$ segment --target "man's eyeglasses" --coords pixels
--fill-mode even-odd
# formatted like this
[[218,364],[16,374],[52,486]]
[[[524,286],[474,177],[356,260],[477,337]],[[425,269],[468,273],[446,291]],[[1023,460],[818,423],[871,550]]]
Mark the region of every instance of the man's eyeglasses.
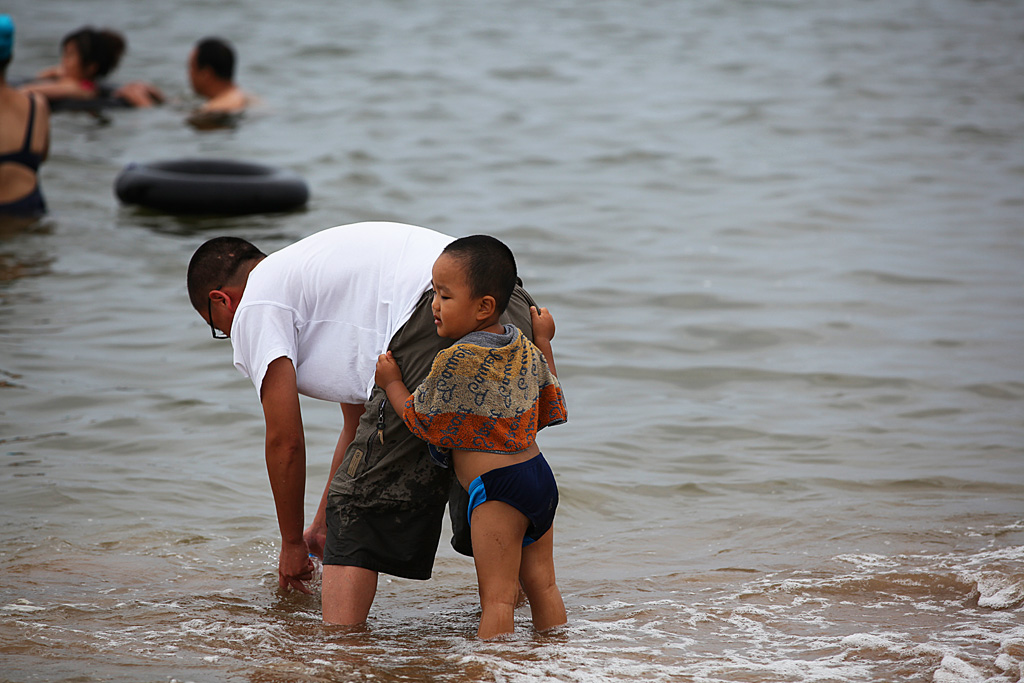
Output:
[[212,319],[212,299],[208,299],[208,322],[210,326],[213,338],[216,339],[228,339],[229,337],[227,334],[219,333],[218,329],[214,325]]

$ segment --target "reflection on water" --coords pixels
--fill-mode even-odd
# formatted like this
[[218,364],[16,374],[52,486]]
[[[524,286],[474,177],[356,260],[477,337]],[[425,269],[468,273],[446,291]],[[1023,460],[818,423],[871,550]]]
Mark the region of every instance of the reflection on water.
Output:
[[[53,229],[52,221],[47,219],[23,218],[7,216],[0,216],[0,284],[21,278],[44,275],[50,272],[50,267],[55,259],[45,248],[37,238],[51,233]],[[0,290],[0,298],[8,294]]]
[[[119,75],[156,82],[172,101],[155,109],[54,114],[51,158],[41,173],[52,216],[37,224],[0,228],[0,649],[9,680],[134,680],[749,681],[1017,681],[1024,663],[1024,554],[1022,440],[1024,293],[1019,92],[1019,2],[940,0],[917,7],[912,21],[895,5],[619,3],[365,5],[338,11],[321,3],[178,6],[111,1],[16,3],[19,70],[49,65],[55,39],[83,21],[123,27],[131,45]],[[442,543],[432,581],[382,578],[370,623],[352,632],[321,626],[319,597],[278,594],[275,570],[278,533],[262,458],[263,426],[256,394],[187,303],[183,274],[192,251],[209,236],[231,233],[272,251],[324,227],[361,220],[406,220],[458,235],[492,232],[512,245],[528,288],[558,319],[555,349],[571,412],[570,424],[542,436],[561,489],[555,560],[571,621],[555,634],[534,634],[522,609],[514,638],[488,644],[473,640],[478,613],[473,566]],[[117,205],[113,180],[127,163],[193,156],[232,158],[292,169],[310,182],[311,203],[301,212],[234,217],[178,217]],[[242,84],[264,95],[266,107],[229,127],[199,131],[184,122],[193,105],[183,66],[197,26],[237,43]],[[311,508],[322,486],[341,421],[337,407],[304,400]]]
[[24,277],[43,275],[49,272],[49,268],[54,259],[43,254],[23,254],[0,252],[0,283]]
[[208,111],[196,111],[187,118],[187,123],[197,130],[219,130],[236,128],[242,121],[243,115],[239,113]]

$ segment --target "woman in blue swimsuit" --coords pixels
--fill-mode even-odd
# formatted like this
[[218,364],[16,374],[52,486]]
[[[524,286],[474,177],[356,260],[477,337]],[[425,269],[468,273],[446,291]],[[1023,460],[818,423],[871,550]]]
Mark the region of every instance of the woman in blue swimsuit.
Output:
[[49,109],[45,99],[37,95],[22,93],[10,87],[6,81],[6,70],[11,60],[13,51],[14,25],[9,16],[0,14],[0,215],[32,217],[46,213],[46,206],[39,187],[38,169],[47,156],[49,143]]

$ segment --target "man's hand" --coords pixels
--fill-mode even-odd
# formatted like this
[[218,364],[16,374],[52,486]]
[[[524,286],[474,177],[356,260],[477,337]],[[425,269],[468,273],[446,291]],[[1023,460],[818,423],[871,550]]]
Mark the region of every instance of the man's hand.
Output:
[[378,386],[386,389],[391,382],[397,381],[401,382],[403,378],[401,370],[398,365],[391,352],[389,351],[384,354],[379,355],[375,372],[375,381]]
[[141,81],[131,81],[120,86],[114,93],[114,98],[121,98],[125,100],[133,106],[139,108],[146,108],[165,102],[165,95],[157,88],[151,84]]
[[305,542],[297,544],[283,544],[279,558],[279,587],[286,591],[291,587],[305,594],[312,593],[302,582],[313,579],[314,566],[309,556],[309,549]]
[[552,340],[555,335],[555,324],[553,318],[547,308],[539,308],[535,306],[531,306],[531,317],[535,344],[538,339],[546,341]]

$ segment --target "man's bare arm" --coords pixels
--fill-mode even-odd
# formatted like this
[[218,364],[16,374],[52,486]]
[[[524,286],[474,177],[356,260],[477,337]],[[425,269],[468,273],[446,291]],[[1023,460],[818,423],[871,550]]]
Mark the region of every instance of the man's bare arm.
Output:
[[301,582],[311,579],[313,566],[308,556],[309,551],[303,536],[303,506],[306,462],[304,436],[294,367],[290,359],[282,357],[273,361],[269,366],[261,387],[261,397],[266,425],[266,463],[276,508],[282,543],[279,561],[279,585],[283,588],[291,587],[306,593],[310,592]]

